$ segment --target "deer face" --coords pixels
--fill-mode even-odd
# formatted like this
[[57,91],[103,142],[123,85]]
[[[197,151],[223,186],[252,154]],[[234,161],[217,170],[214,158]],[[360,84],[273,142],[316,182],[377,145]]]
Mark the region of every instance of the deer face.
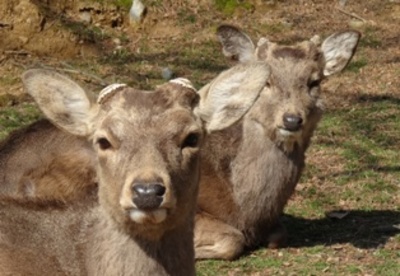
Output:
[[192,206],[196,200],[198,176],[199,150],[202,139],[202,126],[191,111],[197,101],[197,95],[192,89],[170,83],[160,87],[153,92],[147,92],[126,88],[118,92],[111,98],[100,104],[100,111],[95,123],[93,138],[94,147],[98,153],[100,186],[100,199],[118,221],[124,224],[145,226],[146,229],[163,226],[164,229],[177,224],[194,210]]
[[234,26],[224,25],[218,28],[217,35],[223,47],[223,52],[226,56],[233,57],[243,63],[258,61],[265,62],[269,67],[269,77],[265,84],[265,88],[260,91],[259,98],[254,104],[253,113],[250,117],[262,124],[269,134],[271,139],[284,147],[286,151],[291,151],[294,144],[302,144],[304,136],[309,136],[322,114],[323,106],[320,96],[320,84],[323,79],[344,69],[353,56],[360,36],[358,32],[350,31],[331,35],[321,45],[318,37],[314,37],[310,40],[302,42],[292,46],[285,46],[270,42],[265,38],[261,38],[255,47],[248,36]]
[[253,117],[258,117],[259,122],[267,129],[271,139],[279,144],[283,145],[286,150],[290,151],[294,143],[302,145],[304,135],[310,135],[308,132],[315,127],[322,114],[323,106],[320,96],[320,83],[324,77],[323,73],[325,61],[322,52],[311,42],[305,42],[291,47],[287,46],[283,46],[273,43],[265,42],[268,44],[258,48],[258,55],[263,57],[270,66],[270,77],[266,83],[265,89],[261,92],[259,100],[255,103]]
[[92,142],[97,158],[97,173],[99,180],[99,194],[100,208],[108,219],[116,223],[118,227],[131,233],[154,239],[160,238],[164,232],[192,220],[196,204],[198,184],[199,149],[202,141],[203,129],[199,120],[192,111],[198,101],[198,95],[186,79],[177,79],[160,86],[153,91],[141,91],[122,85],[113,85],[106,88],[101,92],[96,103],[91,102],[83,89],[71,80],[54,72],[42,70],[30,70],[24,74],[23,79],[27,90],[35,99],[42,110],[53,123],[71,133],[80,136],[85,136]]

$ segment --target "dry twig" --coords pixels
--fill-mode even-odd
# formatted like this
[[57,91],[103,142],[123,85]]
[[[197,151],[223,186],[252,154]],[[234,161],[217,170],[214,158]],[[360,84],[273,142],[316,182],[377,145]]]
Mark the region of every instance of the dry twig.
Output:
[[348,12],[340,8],[337,8],[338,11],[344,14],[357,19],[360,20],[365,23],[367,22],[367,20],[358,15],[357,14]]
[[27,66],[14,60],[10,60],[10,63],[18,67],[20,67],[24,69],[25,71],[27,68]]
[[3,52],[8,55],[12,55],[25,56],[30,54],[30,53],[24,50],[17,51],[13,50],[7,50]]

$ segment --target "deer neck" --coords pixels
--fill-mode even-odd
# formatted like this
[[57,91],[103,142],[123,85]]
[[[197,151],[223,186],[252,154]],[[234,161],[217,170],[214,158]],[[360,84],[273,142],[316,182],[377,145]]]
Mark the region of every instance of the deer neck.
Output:
[[167,232],[157,240],[149,240],[127,230],[119,228],[114,221],[107,217],[100,206],[92,214],[92,223],[87,225],[84,233],[86,242],[84,251],[86,262],[86,267],[87,275],[94,275],[98,276],[105,275],[194,275],[194,257],[193,234],[193,222],[191,221],[177,228]]

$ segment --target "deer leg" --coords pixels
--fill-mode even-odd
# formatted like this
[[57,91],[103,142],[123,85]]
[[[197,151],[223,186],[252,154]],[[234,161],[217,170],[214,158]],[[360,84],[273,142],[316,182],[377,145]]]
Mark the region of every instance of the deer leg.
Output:
[[282,224],[280,220],[278,220],[276,224],[270,231],[268,234],[265,246],[271,249],[281,248],[287,246],[287,231],[284,225]]
[[239,257],[243,252],[245,244],[245,239],[241,231],[232,226],[210,216],[202,214],[197,214],[195,222],[195,235],[194,233],[195,255],[195,259],[219,259],[232,260]]

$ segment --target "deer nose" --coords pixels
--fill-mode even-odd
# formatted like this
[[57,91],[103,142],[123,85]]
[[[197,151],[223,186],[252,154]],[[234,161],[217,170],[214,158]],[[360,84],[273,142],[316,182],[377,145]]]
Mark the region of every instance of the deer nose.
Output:
[[163,197],[166,191],[165,186],[161,183],[133,183],[132,187],[133,193],[134,191],[133,201],[138,209],[150,210],[159,208],[163,200]]
[[292,114],[284,114],[283,119],[284,125],[286,129],[286,130],[293,131],[297,131],[301,128],[303,121],[302,117]]

